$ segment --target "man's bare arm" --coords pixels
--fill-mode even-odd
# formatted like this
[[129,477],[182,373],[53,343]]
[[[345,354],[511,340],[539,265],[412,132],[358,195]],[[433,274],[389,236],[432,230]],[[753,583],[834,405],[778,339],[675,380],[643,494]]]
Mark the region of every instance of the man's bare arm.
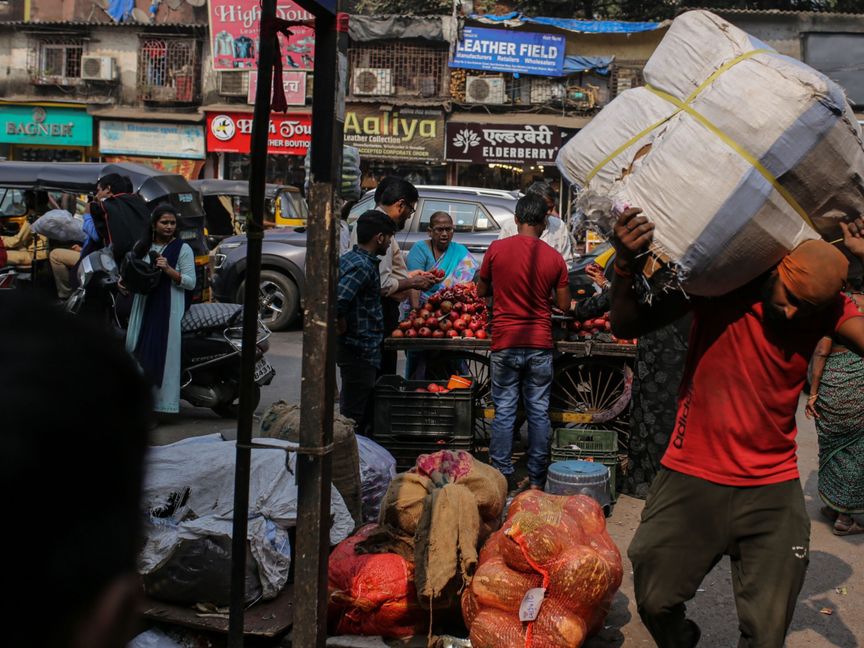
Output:
[[644,265],[645,255],[653,239],[654,224],[641,214],[641,209],[631,208],[622,213],[614,227],[616,254],[611,293],[610,318],[613,332],[618,338],[631,339],[670,324],[686,314],[691,309],[691,304],[683,293],[672,293],[647,305],[640,302],[634,289],[634,281]]
[[[475,278],[477,286],[477,293],[479,297],[487,297],[491,296],[491,283],[483,278],[477,274]],[[569,307],[569,301],[568,304]]]

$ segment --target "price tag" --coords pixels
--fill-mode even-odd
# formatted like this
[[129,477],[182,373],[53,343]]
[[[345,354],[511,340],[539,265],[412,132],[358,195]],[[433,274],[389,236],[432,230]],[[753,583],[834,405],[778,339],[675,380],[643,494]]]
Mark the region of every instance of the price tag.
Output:
[[545,594],[545,588],[534,588],[528,590],[524,596],[519,609],[519,618],[521,622],[525,622],[534,621],[538,616]]

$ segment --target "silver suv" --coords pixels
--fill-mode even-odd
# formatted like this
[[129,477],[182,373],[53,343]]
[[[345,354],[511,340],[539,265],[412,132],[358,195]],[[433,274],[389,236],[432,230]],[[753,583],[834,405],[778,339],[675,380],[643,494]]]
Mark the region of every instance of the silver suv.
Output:
[[[447,211],[453,218],[455,229],[454,240],[466,246],[479,262],[492,242],[497,239],[501,227],[506,220],[514,218],[515,205],[521,194],[517,192],[482,188],[417,185],[420,197],[416,210],[402,231],[397,234],[397,239],[402,250],[407,252],[415,242],[426,239],[430,215],[437,211]],[[297,320],[306,289],[305,274],[306,234],[305,227],[272,229],[264,233],[261,281],[262,303],[261,317],[271,330],[284,330]],[[214,249],[215,269],[213,280],[213,293],[218,301],[242,303],[246,264],[246,236],[241,235],[225,239]],[[353,223],[364,211],[374,208],[374,191],[368,191],[349,214],[349,223]]]

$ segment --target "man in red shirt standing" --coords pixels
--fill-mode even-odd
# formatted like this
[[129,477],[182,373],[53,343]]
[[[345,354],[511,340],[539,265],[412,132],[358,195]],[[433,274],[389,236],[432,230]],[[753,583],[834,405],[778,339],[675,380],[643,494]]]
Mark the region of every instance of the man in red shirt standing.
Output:
[[518,200],[515,211],[518,235],[493,242],[484,257],[479,273],[478,295],[493,297],[491,377],[495,412],[489,450],[491,464],[507,478],[510,490],[516,489],[512,457],[513,430],[521,391],[528,422],[528,469],[531,488],[543,489],[548,465],[551,425],[548,411],[553,374],[552,363],[553,344],[551,316],[552,298],[561,310],[569,310],[570,304],[567,267],[560,253],[539,239],[547,224],[548,210],[542,196],[530,194]]
[[[633,564],[636,601],[641,618],[661,648],[691,648],[699,641],[699,626],[685,618],[685,602],[692,598],[704,577],[725,554],[730,557],[741,638],[738,647],[782,648],[808,565],[810,521],[806,511],[797,466],[795,416],[810,357],[822,335],[838,334],[860,353],[864,346],[864,318],[851,301],[840,293],[849,265],[843,253],[824,241],[808,240],[787,255],[775,269],[725,297],[688,299],[679,293],[647,305],[640,303],[633,290],[634,276],[640,271],[655,228],[636,208],[623,212],[615,227],[617,253],[612,291],[611,321],[614,334],[628,339],[670,323],[692,309],[694,316],[686,365],[679,393],[677,421],[659,471],[647,496],[641,523],[627,552]],[[844,226],[846,248],[864,260],[864,221]]]

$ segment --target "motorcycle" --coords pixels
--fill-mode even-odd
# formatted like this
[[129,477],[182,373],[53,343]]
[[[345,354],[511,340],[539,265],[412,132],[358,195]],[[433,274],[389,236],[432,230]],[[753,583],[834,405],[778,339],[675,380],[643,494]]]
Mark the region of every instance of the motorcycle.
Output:
[[[242,350],[242,306],[236,304],[200,303],[191,305],[181,321],[181,398],[195,406],[208,408],[224,418],[236,418],[239,407],[240,377],[240,362]],[[119,332],[123,330],[117,311],[117,295],[120,276],[112,254],[106,250],[99,250],[84,257],[79,265],[79,286],[66,302],[66,310],[74,314],[88,313],[99,318],[108,317],[111,326]],[[253,408],[259,404],[261,387],[270,384],[276,372],[265,358],[269,345],[270,331],[259,318],[256,340],[256,361],[254,376]]]

